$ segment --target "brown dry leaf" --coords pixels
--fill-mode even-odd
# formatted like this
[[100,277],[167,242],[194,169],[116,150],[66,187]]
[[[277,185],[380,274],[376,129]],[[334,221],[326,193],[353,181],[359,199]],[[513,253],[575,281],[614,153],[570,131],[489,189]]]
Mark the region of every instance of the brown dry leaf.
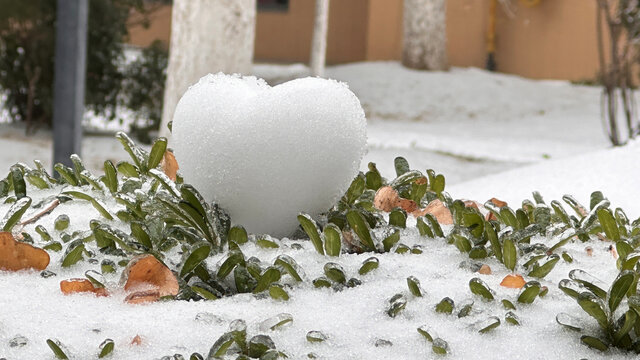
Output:
[[97,288],[87,279],[77,278],[73,278],[75,279],[64,280],[60,282],[60,288],[63,294],[68,295],[78,293],[84,293],[88,292],[93,293],[97,296],[107,296],[109,295],[106,289],[102,288]]
[[612,246],[611,247],[610,245],[609,250],[612,255],[614,259],[618,259],[619,256],[618,255],[616,248]]
[[[139,302],[154,301],[163,296],[174,296],[178,294],[179,288],[178,282],[175,276],[171,270],[159,261],[152,255],[147,255],[132,259],[125,272],[127,279],[125,286],[125,291],[132,292],[131,296],[135,299],[134,293],[153,291],[157,292],[157,297],[153,300],[148,296],[151,294],[146,294],[145,301]],[[137,303],[135,300],[133,303]]]
[[479,203],[475,201],[471,200],[465,200],[464,203],[465,207],[470,208],[480,209],[479,208]]
[[505,277],[500,284],[501,286],[509,288],[521,288],[524,286],[526,282],[522,276],[518,274],[514,275],[509,274]]
[[174,155],[171,151],[167,150],[165,153],[161,162],[161,166],[164,172],[172,181],[176,181],[177,172],[179,167]]
[[30,268],[42,271],[49,265],[50,257],[46,251],[32,246],[28,244],[16,241],[10,232],[0,232],[0,270],[16,271]]
[[142,344],[142,337],[141,339],[140,335],[136,335],[132,340],[130,344],[132,345],[136,345],[138,346]]
[[427,207],[419,211],[414,212],[413,215],[417,217],[422,216],[428,213],[432,214],[440,224],[448,225],[453,224],[453,220],[451,212],[444,204],[441,200],[435,199],[428,204]]
[[505,206],[507,206],[507,202],[502,201],[494,197],[489,200],[489,201],[499,208],[501,208]]
[[588,247],[585,248],[585,250],[587,254],[587,256],[593,256],[593,250],[592,248],[588,246]]
[[378,209],[382,211],[389,212],[398,206],[399,201],[400,203],[400,198],[397,192],[390,186],[384,186],[379,189],[376,193],[374,199],[374,206]]
[[492,274],[492,270],[491,269],[488,265],[485,264],[484,263],[478,271],[478,273],[487,275]]

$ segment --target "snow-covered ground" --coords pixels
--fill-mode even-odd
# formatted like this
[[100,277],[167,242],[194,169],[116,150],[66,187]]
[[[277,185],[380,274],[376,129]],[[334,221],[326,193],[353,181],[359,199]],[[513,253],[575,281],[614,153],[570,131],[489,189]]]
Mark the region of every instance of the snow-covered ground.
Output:
[[[408,245],[421,244],[423,254],[379,254],[380,267],[364,277],[356,274],[362,262],[373,254],[342,255],[337,261],[317,254],[309,242],[282,239],[280,249],[263,250],[250,243],[242,247],[247,257],[254,255],[269,263],[279,254],[289,254],[304,268],[307,281],[320,276],[326,261],[340,262],[349,276],[361,278],[363,285],[338,292],[327,289],[315,289],[309,282],[292,286],[288,303],[242,295],[209,302],[169,302],[135,306],[123,303],[124,293],[116,290],[110,298],[98,298],[88,295],[63,296],[59,289],[59,280],[82,276],[86,270],[100,268],[87,262],[69,269],[60,268],[60,253],[53,253],[49,269],[58,276],[43,279],[36,272],[0,273],[0,359],[48,359],[53,357],[44,340],[57,337],[76,359],[94,358],[103,339],[112,338],[116,344],[113,359],[153,359],[177,353],[187,356],[195,351],[205,354],[218,337],[228,330],[230,321],[241,318],[247,321],[249,334],[266,333],[293,359],[303,359],[310,351],[325,359],[412,359],[435,358],[430,345],[415,329],[425,324],[439,337],[448,341],[451,359],[542,359],[559,358],[630,359],[636,357],[613,350],[603,353],[589,349],[578,341],[581,333],[567,331],[556,323],[555,315],[563,311],[583,319],[586,334],[597,334],[597,324],[556,287],[572,268],[583,268],[609,284],[618,273],[607,243],[592,242],[593,254],[589,257],[582,242],[568,244],[564,249],[575,258],[572,264],[561,261],[541,283],[549,287],[549,294],[530,305],[515,304],[522,326],[507,325],[500,299],[515,300],[519,291],[498,286],[508,271],[494,259],[484,260],[494,271],[484,276],[459,265],[468,258],[443,239],[426,240],[413,228],[403,231],[401,241]],[[363,63],[328,68],[328,76],[346,81],[362,102],[368,116],[369,152],[364,161],[375,161],[385,177],[393,178],[393,158],[401,154],[416,169],[432,168],[448,177],[447,191],[453,196],[483,201],[495,195],[516,207],[536,189],[549,201],[570,192],[587,205],[590,192],[600,190],[612,201],[612,207],[622,206],[632,220],[640,216],[640,143],[634,142],[623,148],[610,149],[602,132],[599,117],[599,89],[552,81],[534,81],[472,69],[454,69],[449,73],[431,73],[408,71],[395,63]],[[6,172],[12,163],[40,158],[47,164],[51,145],[45,132],[25,140],[16,127],[0,127],[0,169]],[[100,217],[92,206],[81,201],[61,205],[37,223],[52,231],[54,219],[63,212],[72,218],[69,232],[88,229],[89,220]],[[85,140],[85,162],[97,172],[105,159],[127,159],[116,140],[94,137]],[[472,315],[464,318],[436,313],[433,308],[444,296],[454,299],[456,306],[474,300]],[[478,276],[496,291],[496,301],[486,303],[470,293],[468,281]],[[282,68],[258,66],[255,73],[281,81],[306,71],[304,67]],[[409,301],[406,308],[395,320],[386,315],[387,300],[397,293],[404,293]],[[274,331],[260,329],[261,322],[280,313],[290,313],[294,320],[288,327]],[[497,315],[503,323],[491,333],[478,334],[476,322]],[[406,278],[412,275],[420,279],[426,295],[419,299],[408,292]],[[325,343],[309,344],[304,337],[311,330],[320,330],[329,337]],[[11,347],[8,342],[20,334],[28,339],[26,347]],[[107,275],[108,286],[117,289],[118,275]],[[142,346],[129,345],[135,335],[142,336]],[[375,346],[378,339],[390,340],[392,346]],[[557,239],[534,238],[532,242],[554,243]],[[222,254],[209,259],[211,266],[222,261]],[[0,203],[0,214],[4,214],[10,205]],[[294,250],[292,243],[299,242],[304,249]],[[35,234],[31,224],[25,230]]]

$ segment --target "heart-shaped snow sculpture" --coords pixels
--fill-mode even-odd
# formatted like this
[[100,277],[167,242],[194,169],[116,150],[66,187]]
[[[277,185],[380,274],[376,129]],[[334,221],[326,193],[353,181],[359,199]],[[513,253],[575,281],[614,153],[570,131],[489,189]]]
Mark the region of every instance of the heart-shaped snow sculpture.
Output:
[[261,79],[220,74],[205,76],[188,90],[178,103],[173,120],[173,146],[178,163],[186,182],[195,186],[208,201],[214,201],[229,212],[234,223],[243,225],[250,233],[286,236],[296,230],[298,213],[303,212],[315,215],[328,210],[345,191],[357,173],[366,147],[366,119],[359,101],[346,85],[336,81],[317,78],[298,79],[273,87]]

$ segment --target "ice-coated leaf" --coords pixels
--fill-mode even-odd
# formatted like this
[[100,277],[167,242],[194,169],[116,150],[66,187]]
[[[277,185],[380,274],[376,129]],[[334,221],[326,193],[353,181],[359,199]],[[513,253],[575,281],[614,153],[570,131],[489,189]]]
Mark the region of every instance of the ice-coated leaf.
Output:
[[78,262],[83,259],[83,253],[85,250],[85,246],[82,240],[81,239],[75,240],[69,244],[62,259],[62,267],[70,267]]
[[180,272],[180,276],[183,277],[194,270],[197,266],[201,264],[209,255],[211,251],[211,247],[209,243],[205,242],[200,242],[192,246],[190,252],[188,256],[184,262],[182,268]]
[[274,262],[274,265],[281,266],[285,271],[287,273],[298,282],[302,281],[302,278],[300,274],[302,270],[295,260],[291,257],[285,254],[283,254],[278,256]]
[[69,359],[64,350],[63,351],[64,347],[59,340],[55,339],[47,339],[46,342],[49,347],[52,351],[57,359],[65,360]]
[[231,333],[227,332],[222,335],[212,346],[208,355],[208,359],[215,359],[222,358],[226,353],[230,346],[234,343],[234,339]]
[[259,358],[265,354],[268,351],[276,348],[275,344],[272,339],[268,336],[264,335],[256,335],[250,339],[249,344],[249,348],[248,353],[249,357],[254,358]]
[[162,160],[164,155],[167,148],[167,139],[163,137],[159,137],[154,143],[150,152],[147,165],[147,168],[150,169],[156,168]]
[[387,311],[387,313],[390,317],[394,318],[405,308],[407,303],[407,299],[402,294],[398,294],[394,296],[389,301],[390,305]]
[[603,301],[598,297],[588,292],[582,292],[578,297],[577,301],[584,311],[595,319],[601,327],[603,329],[607,329],[608,325],[608,320],[607,313],[605,310],[605,305]]
[[333,281],[342,284],[346,283],[346,278],[344,270],[340,264],[329,262],[324,265],[324,272],[327,277]]
[[115,345],[113,340],[111,339],[106,339],[100,344],[99,349],[100,351],[98,356],[99,358],[103,358],[109,356],[113,352],[114,348]]
[[619,329],[615,332],[614,336],[615,342],[618,342],[631,331],[636,324],[638,319],[638,315],[635,310],[629,309],[624,315],[624,319]]
[[575,331],[581,331],[582,329],[582,325],[580,320],[566,313],[559,313],[556,317],[556,322],[561,325],[568,329]]
[[401,209],[397,208],[395,209],[389,213],[389,225],[394,226],[401,228],[405,228],[406,226],[406,222],[407,216],[405,211]]
[[276,315],[269,318],[265,320],[260,323],[259,327],[261,331],[273,331],[284,328],[283,327],[292,323],[294,319],[292,315],[288,313],[280,313]]
[[494,329],[499,326],[501,322],[499,318],[495,316],[491,316],[485,320],[476,323],[476,329],[477,327],[479,333],[486,333]]
[[344,199],[347,204],[352,205],[363,193],[365,189],[365,176],[360,172],[352,182],[346,192]]
[[323,230],[324,238],[325,243],[324,244],[325,251],[327,255],[335,257],[340,255],[341,250],[342,238],[342,233],[339,227],[334,224],[330,223],[325,226]]
[[93,206],[101,215],[109,220],[113,220],[113,216],[93,197],[84,193],[77,191],[67,191],[62,193],[71,196],[78,199],[89,201]]
[[417,221],[416,226],[418,229],[421,236],[426,236],[430,238],[434,238],[434,234],[432,230],[429,225],[427,225],[425,221],[423,216],[417,218]]
[[472,293],[478,295],[482,297],[486,300],[491,301],[494,299],[493,291],[479,278],[472,278],[469,282],[469,286]]
[[389,252],[393,247],[400,239],[400,232],[401,231],[397,230],[392,233],[392,234],[388,236],[382,241],[383,247],[385,252]]
[[13,203],[9,209],[9,210],[4,216],[1,223],[2,231],[10,232],[13,227],[18,223],[24,214],[31,205],[32,201],[31,198],[25,196]]
[[379,260],[375,257],[370,257],[363,262],[358,272],[361,275],[365,275],[377,268],[379,267]]
[[543,278],[555,267],[556,263],[560,260],[560,256],[556,254],[552,254],[544,264],[534,268],[533,270],[529,272],[528,276],[539,278]]
[[226,260],[222,264],[218,270],[217,275],[218,279],[222,279],[226,278],[237,265],[245,265],[245,260],[244,256],[242,252],[238,250],[233,250],[235,251],[230,251],[228,256]]
[[514,271],[517,259],[517,250],[513,241],[509,238],[505,238],[503,241],[502,252],[503,250],[503,261],[506,267],[512,271]]
[[228,238],[229,241],[233,241],[235,243],[239,245],[245,244],[248,240],[248,237],[247,232],[244,227],[240,225],[236,225],[232,227],[231,227],[229,231]]
[[453,243],[458,249],[460,252],[467,253],[471,250],[472,246],[471,242],[468,238],[463,235],[456,233],[451,233],[450,235]]
[[528,304],[532,303],[535,299],[540,293],[541,289],[541,284],[536,281],[528,281],[523,287],[517,300],[519,303],[523,303]]
[[325,255],[324,250],[319,228],[314,220],[310,216],[306,214],[300,213],[297,218],[306,234],[308,235],[317,252],[322,255]]
[[452,313],[455,305],[454,300],[448,297],[445,297],[436,305],[435,310],[436,312],[450,314]]
[[307,341],[313,343],[323,342],[327,340],[327,336],[321,332],[319,331],[309,331],[306,336]]
[[510,324],[518,326],[520,325],[520,321],[516,314],[511,311],[508,311],[505,315],[505,321]]
[[280,270],[275,267],[268,267],[262,274],[258,281],[256,286],[253,292],[255,293],[259,293],[268,289],[271,284],[280,280],[281,276]]
[[424,338],[430,342],[434,341],[433,340],[433,338],[431,334],[432,330],[427,327],[427,325],[424,325],[417,328],[418,333],[424,337]]
[[609,209],[598,209],[597,214],[600,224],[606,235],[609,240],[616,241],[620,241],[620,232],[616,221],[613,215]]
[[602,289],[605,285],[603,282],[584,271],[580,269],[573,269],[569,274],[569,278],[581,284],[590,290],[594,294],[602,299],[606,299],[607,295],[606,291]]
[[394,159],[394,163],[396,174],[396,176],[399,177],[404,174],[410,171],[410,168],[407,160],[403,157],[397,157]]
[[362,216],[359,211],[355,210],[350,210],[346,215],[350,228],[355,232],[363,246],[368,250],[373,251],[376,249],[370,230],[369,226]]
[[420,282],[415,276],[409,276],[407,279],[407,284],[410,291],[413,295],[417,297],[422,297],[423,295],[422,291],[423,292],[421,287]]
[[272,284],[269,288],[269,296],[275,300],[280,300],[287,301],[289,300],[289,296],[288,294],[281,285],[277,284]]
[[635,276],[635,272],[628,270],[624,270],[617,277],[612,284],[608,294],[608,300],[609,312],[614,313],[617,308],[622,300],[626,295],[628,291],[636,279]]
[[432,351],[437,354],[442,355],[447,354],[447,353],[449,349],[448,343],[444,340],[440,338],[437,338],[433,340],[432,345]]

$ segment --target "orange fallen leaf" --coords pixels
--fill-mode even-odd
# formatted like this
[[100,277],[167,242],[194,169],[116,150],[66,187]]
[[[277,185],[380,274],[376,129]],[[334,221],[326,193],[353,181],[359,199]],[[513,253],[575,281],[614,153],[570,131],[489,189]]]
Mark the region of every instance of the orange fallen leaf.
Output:
[[49,265],[50,257],[46,251],[32,246],[28,244],[16,241],[10,232],[0,232],[0,270],[16,271],[26,269],[44,270]]
[[453,220],[451,212],[444,204],[441,200],[435,199],[428,204],[425,208],[418,212],[413,212],[414,216],[422,216],[428,213],[432,214],[440,224],[444,224],[448,225],[453,224]]
[[132,340],[130,344],[133,345],[138,345],[138,346],[142,344],[142,337],[141,339],[140,335],[136,335]]
[[525,285],[526,281],[524,279],[521,275],[512,275],[510,274],[505,277],[500,284],[501,286],[509,288],[521,288]]
[[171,151],[167,150],[165,153],[161,162],[161,166],[164,172],[172,181],[176,181],[177,172],[179,168],[177,161],[174,155]]
[[478,202],[471,200],[465,200],[464,203],[465,207],[470,208],[472,208],[479,209],[479,205]]
[[64,280],[60,282],[60,288],[63,294],[68,295],[78,293],[84,293],[88,292],[93,293],[97,296],[108,296],[109,294],[105,288],[97,288],[87,279],[77,278],[73,278],[75,279]]
[[398,203],[400,202],[400,198],[397,192],[390,186],[384,186],[379,189],[376,193],[374,199],[374,206],[378,209],[387,212],[391,212],[394,208],[398,207]]
[[[178,294],[179,288],[178,282],[176,277],[171,270],[159,261],[152,255],[147,255],[135,258],[130,262],[125,271],[127,278],[125,286],[125,291],[131,292],[131,299],[127,300],[128,302],[135,303],[154,301],[163,296],[174,296]],[[150,296],[153,291],[156,295]],[[140,300],[136,300],[139,296]],[[140,293],[137,295],[133,294]]]
[[491,269],[488,265],[485,264],[484,263],[478,271],[478,273],[487,275],[492,274],[492,270]]
[[494,197],[489,200],[489,201],[499,208],[501,208],[507,206],[507,202],[502,201]]

